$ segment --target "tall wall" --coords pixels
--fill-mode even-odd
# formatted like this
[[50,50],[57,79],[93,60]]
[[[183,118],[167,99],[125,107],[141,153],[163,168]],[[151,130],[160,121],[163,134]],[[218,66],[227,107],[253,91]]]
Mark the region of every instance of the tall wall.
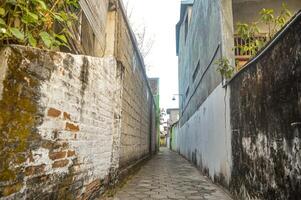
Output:
[[52,52],[18,46],[3,47],[1,51],[0,80],[0,193],[0,199],[92,199],[105,190],[108,186],[116,183],[124,169],[149,156],[156,151],[157,126],[156,119],[156,107],[144,69],[143,59],[139,55],[137,45],[119,1],[115,1],[109,6],[106,18],[106,27],[102,31],[106,36],[103,57],[92,57]]
[[114,149],[114,135],[119,134],[118,130],[121,102],[121,94],[117,63],[113,57],[97,58],[50,52],[16,46],[1,49],[1,71],[5,72],[1,79],[0,120],[1,146],[0,197],[6,197],[16,199],[26,198],[31,199],[73,199],[78,198],[87,199],[96,195],[114,174],[110,173],[119,167],[112,164],[115,158],[112,153]]
[[103,56],[106,48],[106,33],[107,15],[109,8],[109,0],[104,0],[100,1],[96,0],[81,0],[79,1],[82,11],[83,11],[80,17],[81,22],[78,26],[80,27],[80,43],[84,54],[93,56],[97,56],[99,57]]
[[[210,68],[210,70],[206,70],[211,61],[212,57],[216,57],[220,56],[220,50],[217,56],[215,56],[216,49],[219,48],[219,43],[221,40],[221,28],[220,24],[219,1],[217,0],[204,0],[195,2],[192,9],[191,19],[186,37],[185,30],[185,19],[183,22],[180,29],[179,46],[179,93],[182,95],[180,99],[180,109],[184,112],[180,122],[182,126],[193,114],[201,104],[218,84],[220,83],[222,77],[216,76],[212,76],[217,73],[215,67]],[[194,81],[193,79],[193,74],[199,64],[199,71]],[[202,75],[205,73],[207,74],[203,79]],[[216,24],[215,26],[211,26],[211,24]],[[198,82],[203,82],[199,84]],[[187,18],[186,14],[185,18]]]
[[187,36],[185,33],[185,20],[187,17],[187,13],[185,16],[179,30],[179,93],[181,94],[180,103],[180,109],[183,113],[183,116],[180,121],[181,126],[191,117],[210,94],[221,82],[221,77],[217,72],[217,68],[216,61],[223,56],[227,56],[231,58],[232,55],[230,50],[233,46],[233,41],[228,35],[233,35],[232,13],[231,0],[202,0],[200,1],[195,1],[192,8],[191,19],[188,26]]
[[[121,126],[122,132],[121,137],[120,166],[123,167],[128,166],[129,164],[140,160],[147,156],[150,151],[154,152],[156,143],[151,141],[151,133],[156,136],[156,131],[154,121],[148,120],[151,118],[156,118],[156,107],[148,81],[145,70],[143,60],[137,47],[135,39],[131,29],[129,29],[129,24],[122,9],[118,9],[116,13],[116,47],[115,52],[117,60],[121,65],[124,72],[123,77],[123,85],[122,112],[124,115]],[[122,6],[122,4],[118,4],[118,6]]]
[[183,126],[179,126],[172,137],[175,143],[176,147],[174,147],[180,154],[185,156],[189,160],[197,166],[207,175],[213,180],[220,182],[226,185],[229,183],[231,176],[232,159],[231,142],[231,133],[229,109],[229,92],[220,85],[219,85],[203,103],[195,113]]
[[179,87],[182,101],[180,103],[180,112],[179,129],[175,137],[176,139],[177,151],[194,163],[213,179],[228,184],[230,180],[232,163],[231,158],[231,135],[229,109],[229,91],[222,87],[222,79],[220,75],[217,71],[217,65],[214,63],[223,56],[231,58],[232,54],[233,40],[228,36],[233,36],[232,9],[232,1],[228,0],[201,0],[194,2],[192,9],[192,14],[187,36],[185,36],[185,21],[184,19],[180,29],[179,46]]
[[[219,83],[204,100],[199,95],[197,101],[201,104],[186,121],[185,109],[183,115],[184,120],[173,128],[172,141],[172,148],[190,160],[212,179],[221,183],[227,188],[239,199],[300,199],[301,188],[300,175],[301,162],[300,147],[300,124],[301,117],[300,110],[301,42],[300,32],[301,24],[301,16],[300,11],[287,26],[252,60],[225,85]],[[180,70],[180,84],[184,84],[181,91],[188,82],[188,77],[184,67],[190,68],[183,62],[188,58],[192,60],[196,46],[201,46],[203,50],[210,49],[210,44],[204,46],[201,40],[194,38],[195,43],[190,46],[180,46],[179,56]],[[196,8],[213,18],[205,5],[198,9],[198,3],[207,1],[196,1],[193,8],[194,13]],[[213,85],[207,83],[202,83],[199,87],[205,92]],[[189,38],[193,33],[188,33],[186,45],[189,45]],[[198,21],[211,21],[204,17]],[[206,35],[201,34],[197,37],[203,37],[208,39]],[[223,23],[222,27],[226,30],[228,26]],[[190,26],[194,27],[193,18]],[[225,48],[221,50],[224,56]],[[201,76],[206,78],[206,72]],[[215,18],[214,24],[219,23]],[[198,28],[204,28],[200,24]],[[221,42],[225,37],[221,36]],[[231,31],[226,31],[227,35]],[[222,9],[221,13],[226,12]]]
[[301,62],[301,15],[300,14],[284,33],[276,40],[256,59],[248,65],[230,82],[231,92],[230,103],[231,101],[231,125],[233,130],[232,141],[233,163],[231,186],[232,192],[245,194],[262,199],[300,199],[301,187],[300,177],[301,175],[301,155],[300,151],[301,145],[300,125],[301,115],[300,92]]

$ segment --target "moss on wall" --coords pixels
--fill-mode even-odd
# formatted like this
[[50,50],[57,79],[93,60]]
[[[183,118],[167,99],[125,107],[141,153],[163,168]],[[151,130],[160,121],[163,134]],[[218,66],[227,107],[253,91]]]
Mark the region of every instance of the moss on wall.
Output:
[[13,190],[8,188],[19,182],[21,183],[24,175],[21,163],[22,165],[29,156],[28,146],[29,148],[29,140],[38,136],[33,130],[37,123],[36,117],[37,115],[37,106],[34,100],[36,93],[35,91],[38,90],[38,81],[24,70],[19,67],[22,60],[22,56],[14,53],[14,56],[8,55],[7,66],[0,66],[3,67],[7,67],[7,73],[3,83],[3,91],[2,98],[0,101],[0,133],[1,137],[0,146],[1,151],[0,156],[1,163],[0,166],[0,182],[7,182],[8,185],[0,188],[0,197],[2,196],[9,195],[12,191],[19,190],[22,188],[19,183]]

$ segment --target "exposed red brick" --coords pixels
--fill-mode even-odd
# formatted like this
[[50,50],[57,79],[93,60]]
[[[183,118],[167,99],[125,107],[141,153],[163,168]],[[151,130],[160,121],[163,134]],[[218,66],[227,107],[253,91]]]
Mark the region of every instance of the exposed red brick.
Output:
[[55,160],[65,158],[66,156],[66,151],[61,151],[59,152],[51,152],[49,153],[49,157],[51,160]]
[[100,180],[96,180],[92,182],[86,186],[85,191],[81,198],[83,200],[90,199],[93,194],[97,193],[101,186],[101,182]]
[[52,165],[53,168],[58,168],[65,167],[67,164],[68,166],[69,160],[65,159],[67,160],[63,160],[55,161]]
[[45,164],[37,166],[31,166],[26,168],[25,171],[26,176],[30,176],[38,174],[43,173],[45,169]]
[[65,129],[66,130],[74,132],[78,132],[79,130],[79,126],[77,125],[73,125],[75,124],[69,123],[67,121]]
[[49,108],[48,110],[48,114],[46,114],[50,117],[59,117],[61,115],[61,111],[58,110],[54,108]]
[[69,150],[67,154],[68,157],[71,157],[75,155],[75,151],[73,151]]
[[65,112],[63,113],[64,119],[65,120],[71,120],[71,118],[70,114],[69,114]]

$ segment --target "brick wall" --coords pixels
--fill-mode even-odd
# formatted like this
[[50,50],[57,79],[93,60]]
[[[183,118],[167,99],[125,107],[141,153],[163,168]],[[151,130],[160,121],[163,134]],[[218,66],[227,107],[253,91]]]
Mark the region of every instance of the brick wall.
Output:
[[105,189],[108,185],[113,184],[118,180],[120,172],[156,151],[156,106],[153,99],[145,72],[143,61],[137,49],[137,45],[119,1],[114,1],[114,5],[109,9],[107,19],[104,57],[99,58],[52,52],[18,46],[2,47],[0,54],[0,111],[0,198],[7,199],[92,199]]
[[2,49],[0,57],[6,57],[1,66],[2,70],[6,71],[5,75],[1,77],[1,89],[2,93],[0,103],[1,112],[0,117],[1,148],[0,197],[10,196],[17,199],[22,197],[42,199],[49,198],[72,198],[79,197],[83,199],[93,196],[109,181],[110,173],[116,166],[111,162],[117,158],[113,157],[114,140],[118,130],[120,114],[121,92],[117,74],[116,59],[109,57],[104,59],[49,52],[13,46]]
[[106,31],[107,15],[109,7],[109,0],[104,0],[100,1],[96,0],[80,0],[80,5],[82,10],[81,19],[81,23],[77,26],[80,27],[80,41],[83,53],[87,55],[97,56],[99,57],[103,56],[105,51],[106,45]]
[[[129,164],[139,160],[148,155],[150,151],[155,151],[155,142],[151,140],[151,135],[156,135],[156,129],[153,128],[155,121],[150,120],[148,119],[155,118],[156,113],[153,96],[152,95],[145,72],[143,61],[137,49],[133,35],[129,28],[125,17],[121,9],[118,9],[116,13],[117,24],[116,37],[117,49],[115,49],[116,58],[122,66],[124,71],[123,84],[123,88],[122,109],[123,117],[121,121],[122,127],[121,141],[120,164],[121,167],[125,167]],[[119,7],[123,5],[118,4]]]

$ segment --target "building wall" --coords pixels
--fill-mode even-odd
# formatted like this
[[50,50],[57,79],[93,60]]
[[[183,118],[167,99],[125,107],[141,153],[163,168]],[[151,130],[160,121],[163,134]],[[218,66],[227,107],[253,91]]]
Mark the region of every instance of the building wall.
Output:
[[[233,58],[231,44],[233,37],[233,24],[231,24],[231,1],[209,1],[202,0],[194,2],[190,27],[185,45],[184,27],[180,32],[179,65],[179,75],[180,93],[185,94],[186,86],[198,88],[185,109],[185,99],[184,104],[184,112],[179,124],[172,136],[172,148],[180,153],[197,166],[212,179],[224,185],[239,199],[299,199],[300,191],[300,136],[299,132],[300,118],[299,76],[301,63],[300,58],[301,41],[300,36],[300,16],[295,17],[294,21],[275,42],[266,49],[255,61],[248,65],[231,80],[229,84],[224,85],[219,78],[214,65],[210,65],[201,76],[203,80],[195,87],[191,81],[191,63],[196,61],[200,55],[205,57],[201,61],[213,59],[209,52],[217,44],[221,44],[220,49],[215,56],[215,60],[221,57]],[[211,41],[210,37],[215,37],[217,41]],[[197,16],[197,12],[204,13]],[[210,31],[215,31],[209,36]]]
[[[186,38],[185,33],[185,17],[180,28],[179,45],[179,93],[181,94],[180,103],[180,110],[184,113],[180,120],[181,127],[195,112],[211,93],[221,82],[221,76],[218,74],[217,69],[216,61],[223,56],[226,56],[232,58],[231,50],[233,46],[233,40],[228,36],[234,33],[233,32],[231,5],[231,0],[226,0],[222,1],[218,0],[203,0],[194,2],[192,9],[192,14],[188,30],[188,34]],[[220,9],[223,4],[222,11]]]
[[[228,0],[202,0],[194,2],[192,9],[192,15],[188,32],[187,38],[185,43],[185,29],[183,23],[180,30],[179,44],[179,82],[180,94],[184,94],[184,102],[180,102],[180,107],[183,113],[180,112],[179,129],[175,135],[176,147],[174,147],[177,151],[195,164],[213,179],[227,185],[230,181],[232,161],[231,160],[231,135],[229,111],[229,91],[222,87],[222,80],[221,76],[217,71],[217,66],[215,62],[222,57],[228,57],[232,62],[233,54],[232,50],[233,44],[232,1]],[[199,62],[199,72],[195,72],[197,68]],[[186,91],[189,86],[189,91],[186,98]]]
[[119,1],[115,1],[106,17],[106,39],[104,57],[93,57],[51,52],[17,46],[12,46],[1,49],[0,88],[0,159],[0,199],[93,199],[110,185],[115,184],[125,169],[156,152],[157,127],[155,122],[156,118],[156,108],[144,69],[143,61],[139,54],[136,44]]
[[301,116],[300,97],[301,57],[301,38],[300,34],[301,26],[301,17],[300,12],[293,24],[256,59],[248,65],[230,82],[231,92],[230,102],[231,114],[231,125],[233,130],[232,141],[233,163],[231,186],[232,193],[240,194],[244,199],[247,196],[260,199],[299,199],[301,190],[300,177],[301,159],[300,148],[301,144],[300,125]]
[[[119,8],[116,13],[117,24],[116,25],[116,37],[117,35],[115,53],[118,61],[121,65],[124,71],[123,82],[122,112],[124,115],[122,122],[120,165],[122,167],[128,166],[128,164],[142,159],[150,153],[150,151],[155,151],[154,143],[151,140],[151,133],[156,134],[156,130],[152,129],[152,123],[149,119],[156,116],[156,111],[152,108],[155,104],[145,71],[144,66],[143,59],[142,59],[135,43],[135,39],[132,32],[128,27],[128,22],[124,16],[124,14]],[[119,6],[123,6],[120,3]]]
[[[257,21],[260,17],[259,12],[260,14],[260,10],[264,8],[268,9],[272,9],[274,10],[276,15],[279,15],[281,8],[283,2],[287,4],[290,11],[294,14],[301,9],[301,1],[297,0],[284,0],[286,1],[280,0],[233,0],[233,10],[234,24],[235,26],[238,22],[241,23],[251,23]],[[259,27],[261,31],[267,33],[268,29],[266,25],[264,24],[259,24]]]
[[1,49],[2,65],[6,72],[1,81],[2,96],[0,100],[1,166],[1,178],[0,197],[11,199],[73,199],[77,198],[88,199],[98,194],[115,174],[111,174],[118,168],[113,162],[115,158],[112,153],[114,149],[114,135],[119,134],[118,130],[121,102],[121,93],[117,73],[116,61],[113,57],[101,58],[96,58],[43,51],[35,49],[14,46]]
[[61,50],[65,52],[69,52],[77,54],[81,54],[100,57],[104,56],[106,47],[106,40],[107,36],[106,34],[107,20],[107,16],[109,11],[114,4],[114,0],[104,0],[100,1],[94,0],[79,0],[80,8],[77,13],[78,18],[78,22],[74,22],[72,29],[75,37],[72,42],[71,49],[62,48]]
[[153,142],[155,142],[155,145],[153,145],[157,151],[159,150],[160,142],[160,91],[159,93],[160,85],[160,79],[158,78],[148,78],[149,82],[152,92],[156,106],[155,110],[156,114],[156,120],[155,120],[157,131],[156,142],[154,139]]
[[180,154],[184,156],[198,167],[213,180],[228,184],[231,177],[232,158],[231,145],[231,129],[230,124],[229,101],[229,92],[220,85],[219,85],[199,108],[193,116],[181,127],[172,135],[172,145]]
[[178,136],[179,124],[177,123],[175,124],[171,127],[171,150],[176,151],[180,150],[177,148],[181,146],[178,145]]

